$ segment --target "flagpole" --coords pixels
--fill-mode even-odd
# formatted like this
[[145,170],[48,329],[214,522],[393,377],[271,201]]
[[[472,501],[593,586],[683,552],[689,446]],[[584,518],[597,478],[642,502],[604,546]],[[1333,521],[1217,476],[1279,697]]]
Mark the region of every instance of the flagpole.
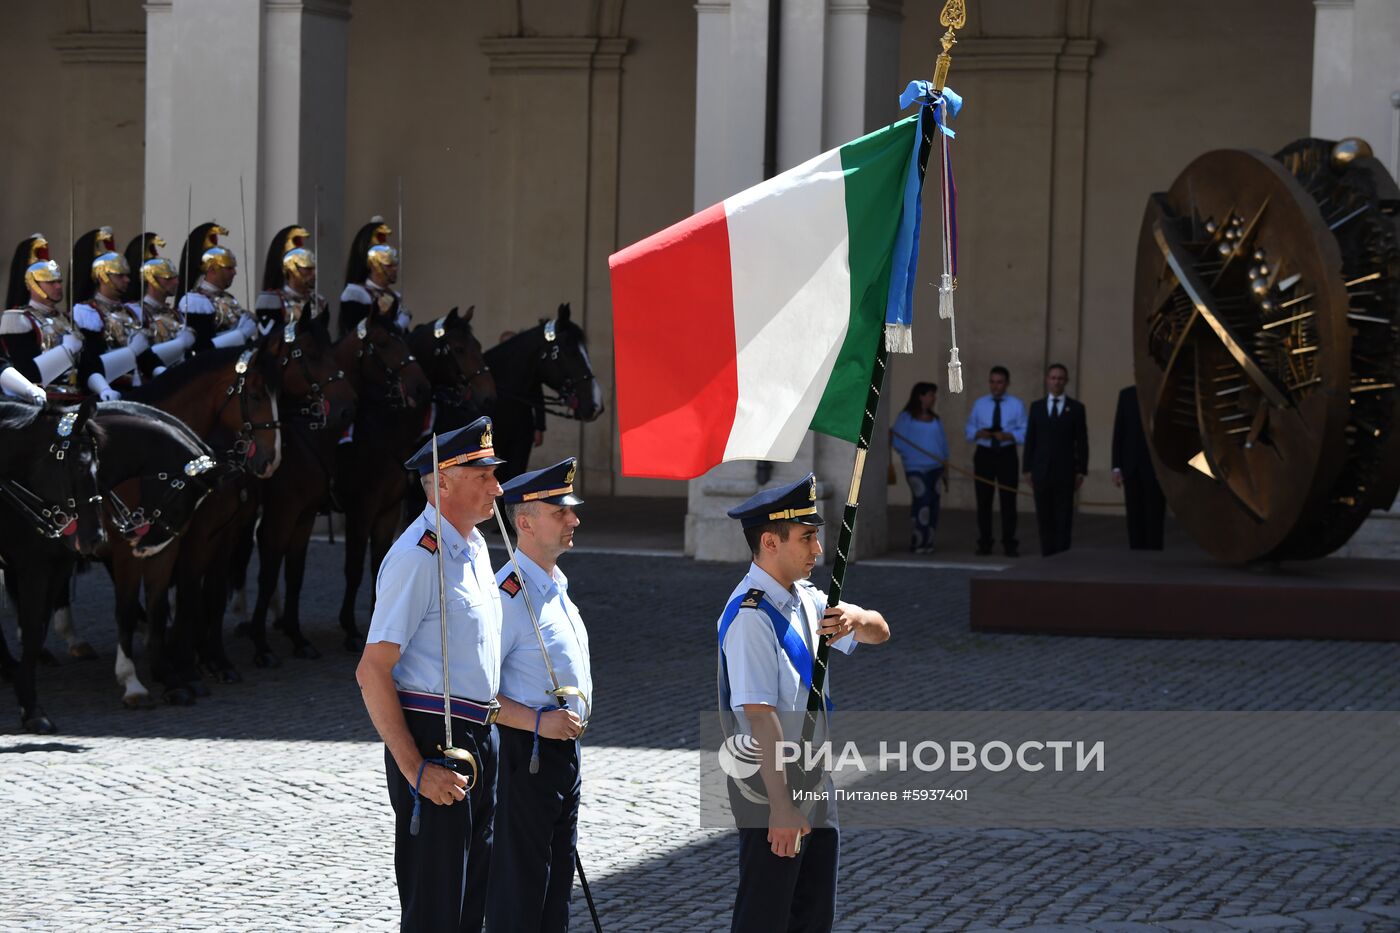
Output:
[[[828,594],[827,608],[835,608],[840,601],[858,510],[860,485],[874,429],[887,367],[887,353],[883,331],[881,330],[871,373],[864,413],[858,438],[850,487],[844,508]],[[814,737],[819,714],[825,711],[825,684],[832,639],[821,639],[814,661],[803,732],[804,742],[810,743]],[[947,0],[940,15],[940,24],[948,28],[941,40],[943,50],[936,60],[934,86],[939,93],[943,91],[951,59],[949,53],[956,40],[955,30],[965,24],[965,0]],[[921,181],[926,172],[927,161],[937,131],[931,105],[923,105],[920,111],[919,131],[921,135],[918,159],[918,168]]]

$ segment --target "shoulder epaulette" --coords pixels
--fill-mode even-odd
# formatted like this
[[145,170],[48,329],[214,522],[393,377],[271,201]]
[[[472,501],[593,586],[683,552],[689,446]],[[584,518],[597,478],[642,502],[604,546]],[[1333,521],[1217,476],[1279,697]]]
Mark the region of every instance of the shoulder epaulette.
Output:
[[499,585],[500,589],[512,598],[519,593],[521,587],[521,583],[516,573],[513,571],[503,579]]
[[749,609],[754,609],[758,608],[763,595],[762,588],[753,588],[748,591],[740,605],[740,608]]
[[430,530],[425,530],[420,537],[417,543],[418,547],[422,548],[432,554],[436,554],[438,546],[438,542],[434,533]]
[[367,289],[362,285],[355,283],[347,283],[340,297],[340,302],[352,302],[366,304],[371,304],[371,297]]
[[0,334],[10,335],[28,333],[33,329],[30,319],[23,310],[10,309],[3,312],[3,316],[0,316]]

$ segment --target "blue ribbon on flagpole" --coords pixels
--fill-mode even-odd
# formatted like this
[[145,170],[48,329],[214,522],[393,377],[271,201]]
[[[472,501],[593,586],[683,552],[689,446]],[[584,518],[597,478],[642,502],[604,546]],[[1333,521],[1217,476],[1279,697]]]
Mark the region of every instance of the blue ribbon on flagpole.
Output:
[[885,323],[887,327],[912,327],[913,291],[916,283],[922,208],[922,181],[919,175],[918,158],[922,137],[923,120],[929,118],[924,110],[931,108],[931,115],[939,131],[952,139],[956,134],[947,124],[961,109],[963,101],[960,95],[947,86],[940,95],[929,81],[917,80],[909,83],[900,97],[901,110],[917,103],[920,107],[920,121],[917,127],[906,174],[902,210],[894,244]]

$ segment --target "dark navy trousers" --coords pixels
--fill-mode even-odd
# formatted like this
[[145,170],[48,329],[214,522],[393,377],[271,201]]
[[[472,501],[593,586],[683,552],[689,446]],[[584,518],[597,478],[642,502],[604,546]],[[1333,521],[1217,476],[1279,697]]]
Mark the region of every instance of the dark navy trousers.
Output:
[[578,742],[540,738],[540,769],[535,775],[528,772],[534,733],[501,726],[495,839],[489,885],[487,916],[489,933],[557,933],[568,929],[581,787]]
[[[401,933],[477,933],[482,929],[491,856],[497,755],[493,728],[453,718],[453,744],[471,752],[477,759],[480,776],[466,799],[445,807],[423,799],[418,836],[409,833],[413,803],[412,787],[386,749],[385,755],[389,796],[395,815],[395,867],[401,906]],[[404,716],[419,751],[425,758],[440,758],[445,735],[442,715],[404,710]]]
[[800,851],[794,858],[783,858],[773,854],[767,838],[767,828],[739,829],[739,882],[731,928],[732,933],[829,933],[834,922],[839,854],[839,830],[835,828],[815,829],[803,839]]

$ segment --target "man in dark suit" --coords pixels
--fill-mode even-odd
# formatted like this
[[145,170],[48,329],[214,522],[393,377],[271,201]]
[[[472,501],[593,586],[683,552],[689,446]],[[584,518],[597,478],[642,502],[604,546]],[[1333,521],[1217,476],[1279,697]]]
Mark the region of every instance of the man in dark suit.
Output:
[[1024,477],[1033,490],[1042,554],[1048,556],[1068,549],[1070,545],[1075,493],[1081,486],[1088,469],[1088,440],[1085,408],[1081,403],[1064,395],[1069,373],[1064,365],[1056,363],[1048,368],[1045,381],[1048,396],[1032,404],[1028,417],[1023,461]]
[[1124,489],[1130,549],[1163,550],[1165,498],[1156,476],[1141,418],[1136,385],[1130,385],[1121,390],[1118,398],[1112,443],[1112,474],[1114,485]]

